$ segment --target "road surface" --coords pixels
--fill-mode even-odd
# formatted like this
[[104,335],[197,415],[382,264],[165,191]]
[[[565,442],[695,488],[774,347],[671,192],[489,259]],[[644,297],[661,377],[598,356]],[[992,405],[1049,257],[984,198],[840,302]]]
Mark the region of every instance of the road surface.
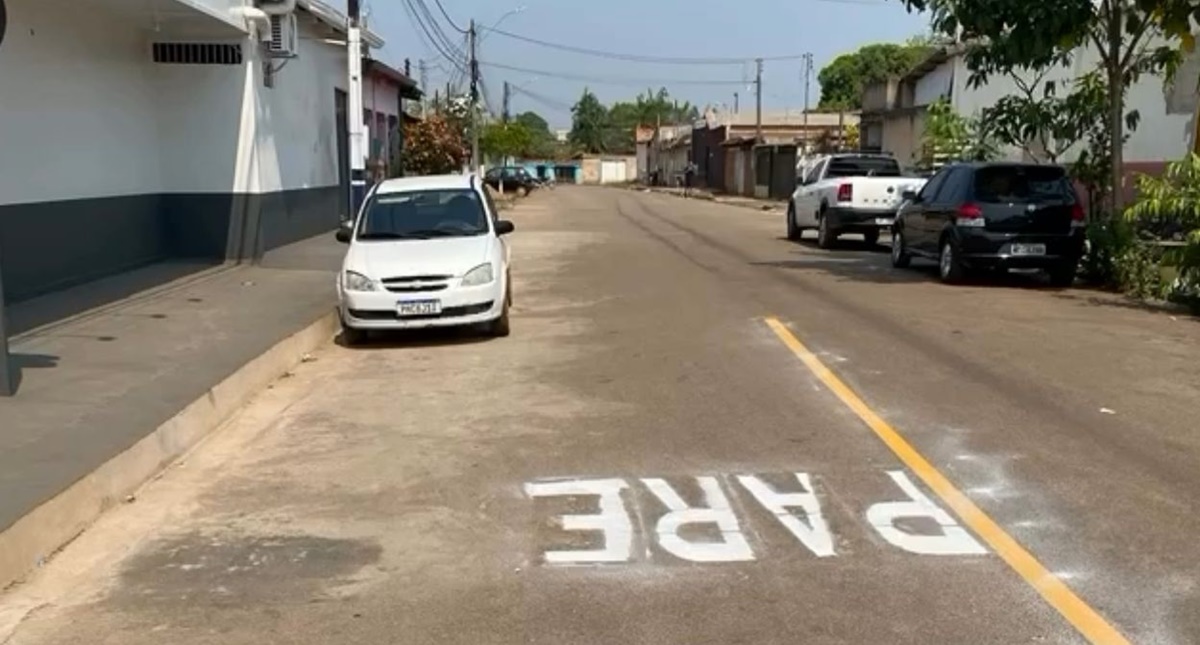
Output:
[[385,643],[698,644],[1200,642],[1200,438],[1195,419],[1200,393],[1200,326],[1192,319],[1145,311],[1084,290],[1052,291],[1020,275],[999,284],[946,287],[935,282],[932,268],[892,272],[885,252],[849,240],[831,253],[783,240],[781,215],[655,194],[600,188],[564,188],[534,196],[512,212],[516,291],[512,337],[490,341],[459,333],[406,334],[352,349],[332,344],[267,391],[210,440],[88,531],[0,603],[0,640],[15,644]]

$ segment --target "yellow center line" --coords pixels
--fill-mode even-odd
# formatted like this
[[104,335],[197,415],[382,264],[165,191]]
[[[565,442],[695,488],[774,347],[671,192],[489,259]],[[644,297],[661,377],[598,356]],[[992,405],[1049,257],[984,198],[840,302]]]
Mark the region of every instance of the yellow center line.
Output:
[[920,453],[895,429],[874,411],[812,352],[779,319],[771,317],[764,321],[788,348],[848,407],[889,447],[896,456],[934,492],[977,535],[1091,643],[1128,645],[1129,641],[1110,623],[1069,588],[962,492]]

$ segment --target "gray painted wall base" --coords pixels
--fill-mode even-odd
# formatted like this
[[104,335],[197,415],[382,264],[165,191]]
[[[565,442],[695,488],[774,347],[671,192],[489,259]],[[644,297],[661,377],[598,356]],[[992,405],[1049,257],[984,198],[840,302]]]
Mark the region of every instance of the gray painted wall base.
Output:
[[256,262],[270,249],[336,229],[344,208],[341,204],[341,188],[334,186],[259,194],[230,193],[156,194],[9,205],[0,205],[0,271],[4,276],[4,292],[11,303],[161,261],[182,258]]
[[[0,267],[0,396],[12,396],[15,392],[15,373],[10,359],[8,341],[8,329],[3,284],[3,274],[2,267]],[[2,256],[0,256],[0,265],[2,265]]]

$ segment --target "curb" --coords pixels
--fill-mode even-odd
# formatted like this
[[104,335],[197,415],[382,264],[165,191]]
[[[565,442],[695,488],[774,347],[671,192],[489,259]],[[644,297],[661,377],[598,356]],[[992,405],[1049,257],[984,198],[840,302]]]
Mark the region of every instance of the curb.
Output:
[[119,503],[207,436],[263,389],[301,361],[303,355],[330,341],[339,325],[336,313],[330,313],[276,344],[272,348],[244,365],[136,443],[22,517],[0,535],[0,591],[20,581],[90,526],[101,514]]

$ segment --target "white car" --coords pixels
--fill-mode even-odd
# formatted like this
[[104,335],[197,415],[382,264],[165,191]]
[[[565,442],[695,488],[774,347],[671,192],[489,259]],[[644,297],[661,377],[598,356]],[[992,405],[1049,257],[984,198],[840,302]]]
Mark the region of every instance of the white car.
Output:
[[494,336],[508,336],[511,300],[510,249],[503,236],[515,230],[513,223],[498,218],[498,211],[488,191],[476,175],[447,175],[391,179],[376,185],[367,196],[356,220],[344,224],[336,234],[339,241],[350,244],[336,283],[343,339],[348,344],[360,343],[369,331],[469,325],[481,325]]

